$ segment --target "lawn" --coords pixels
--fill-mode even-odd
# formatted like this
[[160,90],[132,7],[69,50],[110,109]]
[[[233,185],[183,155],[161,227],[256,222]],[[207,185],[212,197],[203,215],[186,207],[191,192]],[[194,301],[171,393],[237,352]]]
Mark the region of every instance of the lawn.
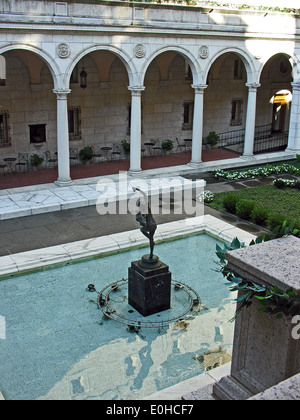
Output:
[[[258,207],[266,209],[269,217],[271,216],[280,219],[280,217],[294,221],[300,225],[300,190],[290,188],[280,189],[276,188],[272,185],[267,185],[265,186],[261,186],[239,190],[228,193],[223,193],[215,194],[213,202],[209,204],[211,207],[222,210],[226,210],[223,205],[223,198],[229,194],[238,198],[238,200],[242,200],[254,203],[255,207]],[[261,224],[268,225],[267,221]]]
[[300,160],[298,161],[299,160],[295,160],[290,162],[288,162],[297,168],[300,169]]

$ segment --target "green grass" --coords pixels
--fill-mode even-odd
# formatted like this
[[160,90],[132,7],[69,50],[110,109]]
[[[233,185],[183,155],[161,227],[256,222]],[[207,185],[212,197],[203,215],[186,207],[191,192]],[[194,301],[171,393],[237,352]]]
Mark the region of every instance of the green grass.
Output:
[[209,205],[214,208],[222,210],[225,210],[222,204],[223,197],[227,194],[232,194],[241,199],[254,202],[256,206],[267,208],[270,213],[280,214],[286,218],[298,221],[300,224],[300,191],[295,189],[287,188],[281,190],[276,188],[272,185],[265,186],[262,186],[233,191],[229,193],[223,193],[215,194],[214,201]]
[[296,168],[300,169],[300,162],[296,161],[293,161],[292,163]]

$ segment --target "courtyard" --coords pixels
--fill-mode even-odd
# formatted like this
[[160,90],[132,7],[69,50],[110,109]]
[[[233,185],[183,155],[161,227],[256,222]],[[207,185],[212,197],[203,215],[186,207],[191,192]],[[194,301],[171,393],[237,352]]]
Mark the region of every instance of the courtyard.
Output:
[[[177,400],[300,399],[299,258],[300,107],[299,10],[294,0],[288,2],[255,0],[228,2],[202,1],[126,2],[122,1],[70,0],[63,2],[45,0],[9,2],[0,0],[0,247],[0,400],[126,400]],[[296,167],[295,171],[266,171],[275,165]],[[144,316],[149,299],[156,310]]]
[[[82,306],[84,311],[80,316],[81,320],[85,319],[84,323],[91,325],[87,328],[95,333],[94,328],[98,328],[101,323],[98,312],[92,314],[91,310],[92,306],[87,305],[82,301],[86,295],[84,289],[91,281],[96,284],[100,281],[94,275],[88,274],[88,278],[83,285],[82,281],[74,283],[74,276],[67,272],[63,284],[54,281],[55,276],[50,280],[45,280],[44,287],[42,287],[42,276],[51,276],[51,271],[45,271],[45,274],[39,273],[39,265],[47,267],[58,265],[57,264],[67,267],[70,256],[66,258],[66,249],[68,254],[76,250],[77,257],[90,259],[92,254],[99,253],[100,247],[104,253],[113,250],[105,240],[102,245],[100,240],[96,246],[97,236],[100,239],[105,237],[110,238],[126,235],[122,238],[122,248],[126,249],[126,245],[123,243],[124,239],[127,235],[137,237],[140,235],[136,230],[137,227],[136,222],[132,214],[123,215],[117,214],[98,215],[96,205],[87,205],[83,206],[79,199],[76,205],[76,199],[70,209],[50,212],[48,208],[45,213],[22,217],[17,217],[10,216],[5,220],[0,220],[0,226],[1,230],[0,237],[2,245],[0,251],[2,257],[11,258],[12,264],[16,264],[20,272],[25,269],[25,274],[31,266],[38,270],[34,277],[23,280],[25,288],[18,286],[19,278],[13,280],[3,281],[2,286],[14,285],[11,291],[18,290],[17,294],[25,297],[28,289],[34,287],[37,291],[31,296],[34,300],[29,304],[28,298],[24,303],[22,317],[25,323],[22,328],[23,332],[20,337],[19,328],[13,327],[14,323],[11,319],[12,330],[7,334],[17,334],[20,346],[27,335],[29,338],[32,334],[32,326],[25,326],[29,317],[35,323],[36,315],[28,313],[29,307],[35,306],[35,313],[42,313],[47,317],[55,317],[54,313],[50,314],[49,310],[39,305],[47,304],[47,296],[53,296],[57,299],[61,287],[68,289],[71,297],[76,290],[78,305]],[[113,380],[110,385],[106,385],[101,381],[103,388],[98,387],[96,378],[98,369],[107,376],[110,372],[106,372],[103,363],[103,350],[101,350],[101,345],[96,351],[96,343],[93,351],[92,344],[85,331],[84,336],[86,336],[83,342],[90,342],[89,347],[85,351],[89,355],[84,357],[81,362],[75,366],[64,376],[63,372],[71,366],[74,360],[82,358],[82,356],[76,355],[73,351],[67,356],[62,354],[59,348],[63,349],[63,342],[69,340],[68,336],[71,332],[72,324],[63,327],[60,320],[60,326],[54,327],[59,329],[64,328],[64,333],[57,343],[57,353],[62,359],[56,361],[57,367],[54,371],[51,367],[53,356],[50,351],[48,355],[50,366],[45,365],[44,368],[50,370],[47,374],[50,377],[44,383],[43,378],[47,373],[39,369],[39,360],[43,358],[42,353],[39,357],[37,352],[35,359],[29,363],[34,363],[26,367],[27,363],[23,361],[24,366],[22,377],[27,378],[28,382],[24,390],[24,385],[20,382],[20,391],[12,384],[7,388],[8,395],[15,395],[25,399],[39,398],[44,399],[110,399],[115,398],[125,399],[140,398],[169,399],[180,398],[194,389],[196,379],[198,387],[200,383],[204,386],[211,385],[222,375],[227,374],[230,364],[221,365],[215,371],[204,373],[202,366],[194,362],[189,365],[185,365],[185,370],[179,374],[178,366],[176,378],[172,379],[172,370],[176,367],[173,361],[169,367],[168,360],[172,361],[175,355],[171,353],[165,355],[165,361],[158,359],[156,361],[153,353],[150,359],[146,357],[142,365],[142,370],[135,368],[129,364],[129,357],[124,361],[125,365],[128,364],[126,373],[124,372],[124,385],[120,388],[116,388]],[[266,227],[256,225],[253,222],[244,220],[235,215],[225,212],[224,209],[220,209],[205,205],[203,217],[212,217],[211,222],[207,222],[213,226],[216,222],[216,228],[213,228],[210,249],[209,253],[213,254],[213,250],[219,239],[216,237],[218,231],[219,238],[233,238],[235,234],[247,242],[263,233],[267,232]],[[250,179],[233,181],[219,180],[208,171],[190,174],[185,174],[186,179],[192,181],[198,179],[204,179],[206,182],[206,190],[212,191],[216,194],[223,194],[234,191],[251,191],[253,184],[264,186],[273,184],[274,180],[281,175],[262,178]],[[230,355],[232,350],[233,331],[228,320],[233,316],[234,305],[227,296],[224,288],[222,296],[225,313],[220,312],[221,318],[225,316],[227,320],[224,325],[218,317],[214,317],[217,327],[212,326],[212,330],[221,328],[222,334],[217,336],[217,341],[211,343],[210,345],[196,351],[194,357],[208,350],[216,350],[220,344],[221,348]],[[185,234],[195,232],[195,228],[199,229],[198,221],[194,220],[194,215],[182,214],[176,214],[172,212],[169,214],[158,214],[155,216],[158,224],[161,230],[159,237],[164,237],[163,230],[165,226],[174,224],[174,231],[176,236],[176,229],[184,227]],[[185,328],[180,327],[175,323],[171,328],[165,332],[163,327],[160,334],[153,331],[142,330],[141,335],[133,333],[137,338],[132,341],[132,345],[140,337],[148,343],[152,341],[153,349],[160,340],[169,340],[171,336],[184,335]],[[61,333],[55,332],[50,324],[46,327],[47,322],[41,318],[42,323],[38,329],[37,332],[40,337],[45,336],[43,341],[47,342],[47,339],[56,340]],[[220,303],[208,304],[209,300],[212,296],[211,292],[206,298],[200,288],[200,294],[202,293],[203,304],[206,308],[199,319],[203,321],[206,317],[206,310],[211,318],[215,305],[219,306],[220,311]],[[67,308],[71,303],[59,298],[55,305],[52,297],[53,311],[71,310]],[[123,263],[117,263],[120,267],[119,277],[126,272],[128,261],[133,258],[131,255],[123,254],[122,259]],[[124,352],[128,351],[127,339],[132,333],[121,328],[116,325],[115,331],[123,331],[125,335],[122,339],[115,337],[117,343],[124,340]],[[101,260],[105,265],[102,270],[110,272],[105,259],[97,260],[92,261],[95,266],[92,270],[97,274],[101,266]],[[200,331],[197,319],[197,316],[186,325],[191,325],[189,334],[196,334],[196,331]],[[11,189],[10,194],[14,191],[18,191],[18,194],[22,194],[23,189],[27,195],[30,191],[30,186],[25,188]],[[87,187],[87,180],[83,178],[82,185],[77,185],[78,192],[85,190]],[[112,344],[108,344],[109,353],[118,359]],[[169,249],[171,245],[166,242],[165,245],[166,249],[164,257],[168,259]],[[185,353],[185,359],[192,358],[192,353],[189,355],[190,350],[186,348]],[[83,335],[78,330],[74,337],[69,336],[74,347],[76,334]],[[15,348],[15,355],[13,358],[21,361],[22,357],[17,354],[17,348]],[[145,349],[142,345],[139,357],[144,358]],[[160,386],[155,378],[158,374],[157,369],[160,369]],[[40,338],[35,345],[37,349],[41,347]],[[38,187],[33,187],[32,192],[39,193]],[[76,320],[70,318],[76,331]],[[193,230],[187,230],[188,223],[188,219]],[[93,364],[96,359],[102,360],[100,364]],[[162,365],[166,369],[165,373],[161,376]],[[11,180],[17,180],[17,175],[12,175]],[[95,302],[92,296],[86,303],[91,302]],[[11,386],[15,388],[13,393],[8,389]],[[10,300],[8,292],[10,288],[4,292]],[[63,195],[64,188],[58,188]],[[157,176],[162,170],[156,169]],[[93,242],[95,243],[89,252],[89,248]],[[192,249],[195,249],[196,244],[191,244]],[[137,343],[133,345],[133,349],[137,349]],[[135,379],[134,371],[139,374]],[[6,271],[9,266],[6,260]],[[6,396],[5,387],[2,393]],[[182,384],[177,383],[179,377]],[[150,369],[149,362],[154,366]],[[33,280],[35,286],[30,286]],[[171,232],[169,226],[166,231]],[[168,233],[166,237],[170,238],[170,233]],[[46,291],[49,285],[51,290]],[[82,344],[78,347],[83,350]],[[79,290],[75,284],[80,285]],[[120,369],[117,364],[115,369]],[[28,379],[31,374],[33,374],[32,378]],[[40,253],[44,250],[44,256]],[[106,283],[110,281],[108,276]],[[129,382],[125,378],[129,376]],[[35,381],[39,380],[39,386]],[[76,180],[74,187],[76,191]],[[39,388],[34,391],[35,386]],[[38,259],[41,262],[37,265]],[[4,194],[7,190],[2,190]],[[116,239],[117,243],[121,239]],[[135,251],[138,255],[140,251]],[[40,324],[36,324],[35,329]],[[104,322],[103,326],[108,325]],[[9,318],[12,315],[7,314]],[[182,219],[186,219],[185,223]],[[44,291],[47,295],[43,295]],[[93,377],[89,376],[93,373]],[[57,382],[60,377],[62,379]],[[168,377],[168,381],[164,380]],[[71,261],[74,257],[71,256]],[[172,264],[175,269],[174,263]],[[166,333],[168,334],[163,338]]]

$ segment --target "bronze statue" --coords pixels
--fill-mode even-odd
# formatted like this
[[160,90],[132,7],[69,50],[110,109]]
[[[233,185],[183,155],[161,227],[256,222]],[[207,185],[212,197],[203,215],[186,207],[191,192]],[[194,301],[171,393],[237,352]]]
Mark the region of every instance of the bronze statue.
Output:
[[[150,242],[150,260],[153,260],[153,253],[155,244],[154,241],[154,235],[157,228],[157,225],[153,217],[151,209],[148,198],[145,192],[144,192],[138,188],[133,187],[133,192],[138,191],[142,194],[145,201],[145,205],[147,205],[147,208],[144,208],[144,211],[139,211],[136,216],[136,219],[140,224],[142,226],[140,230],[149,240]],[[141,207],[141,200],[138,200],[138,207]]]

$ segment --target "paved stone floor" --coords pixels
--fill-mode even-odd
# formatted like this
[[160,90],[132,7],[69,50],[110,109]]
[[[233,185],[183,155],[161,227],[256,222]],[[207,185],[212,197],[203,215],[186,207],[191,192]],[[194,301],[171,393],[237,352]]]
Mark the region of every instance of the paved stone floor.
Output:
[[[95,206],[89,206],[31,216],[15,218],[11,220],[6,220],[0,221],[0,256],[37,249],[100,236],[137,229],[139,227],[132,214],[124,215],[105,215],[99,216]],[[227,182],[221,182],[214,179],[207,173],[200,173],[187,178],[200,179],[204,179],[207,183],[206,189],[216,193],[226,191],[250,187],[254,185],[261,185],[272,183],[274,178],[272,177],[255,180]],[[205,206],[205,214],[210,214],[232,224],[249,232],[258,235],[264,231],[264,230],[250,223],[243,221],[237,217]],[[157,215],[156,219],[159,224],[181,219],[189,216],[186,213],[178,215],[174,214],[166,215]]]

